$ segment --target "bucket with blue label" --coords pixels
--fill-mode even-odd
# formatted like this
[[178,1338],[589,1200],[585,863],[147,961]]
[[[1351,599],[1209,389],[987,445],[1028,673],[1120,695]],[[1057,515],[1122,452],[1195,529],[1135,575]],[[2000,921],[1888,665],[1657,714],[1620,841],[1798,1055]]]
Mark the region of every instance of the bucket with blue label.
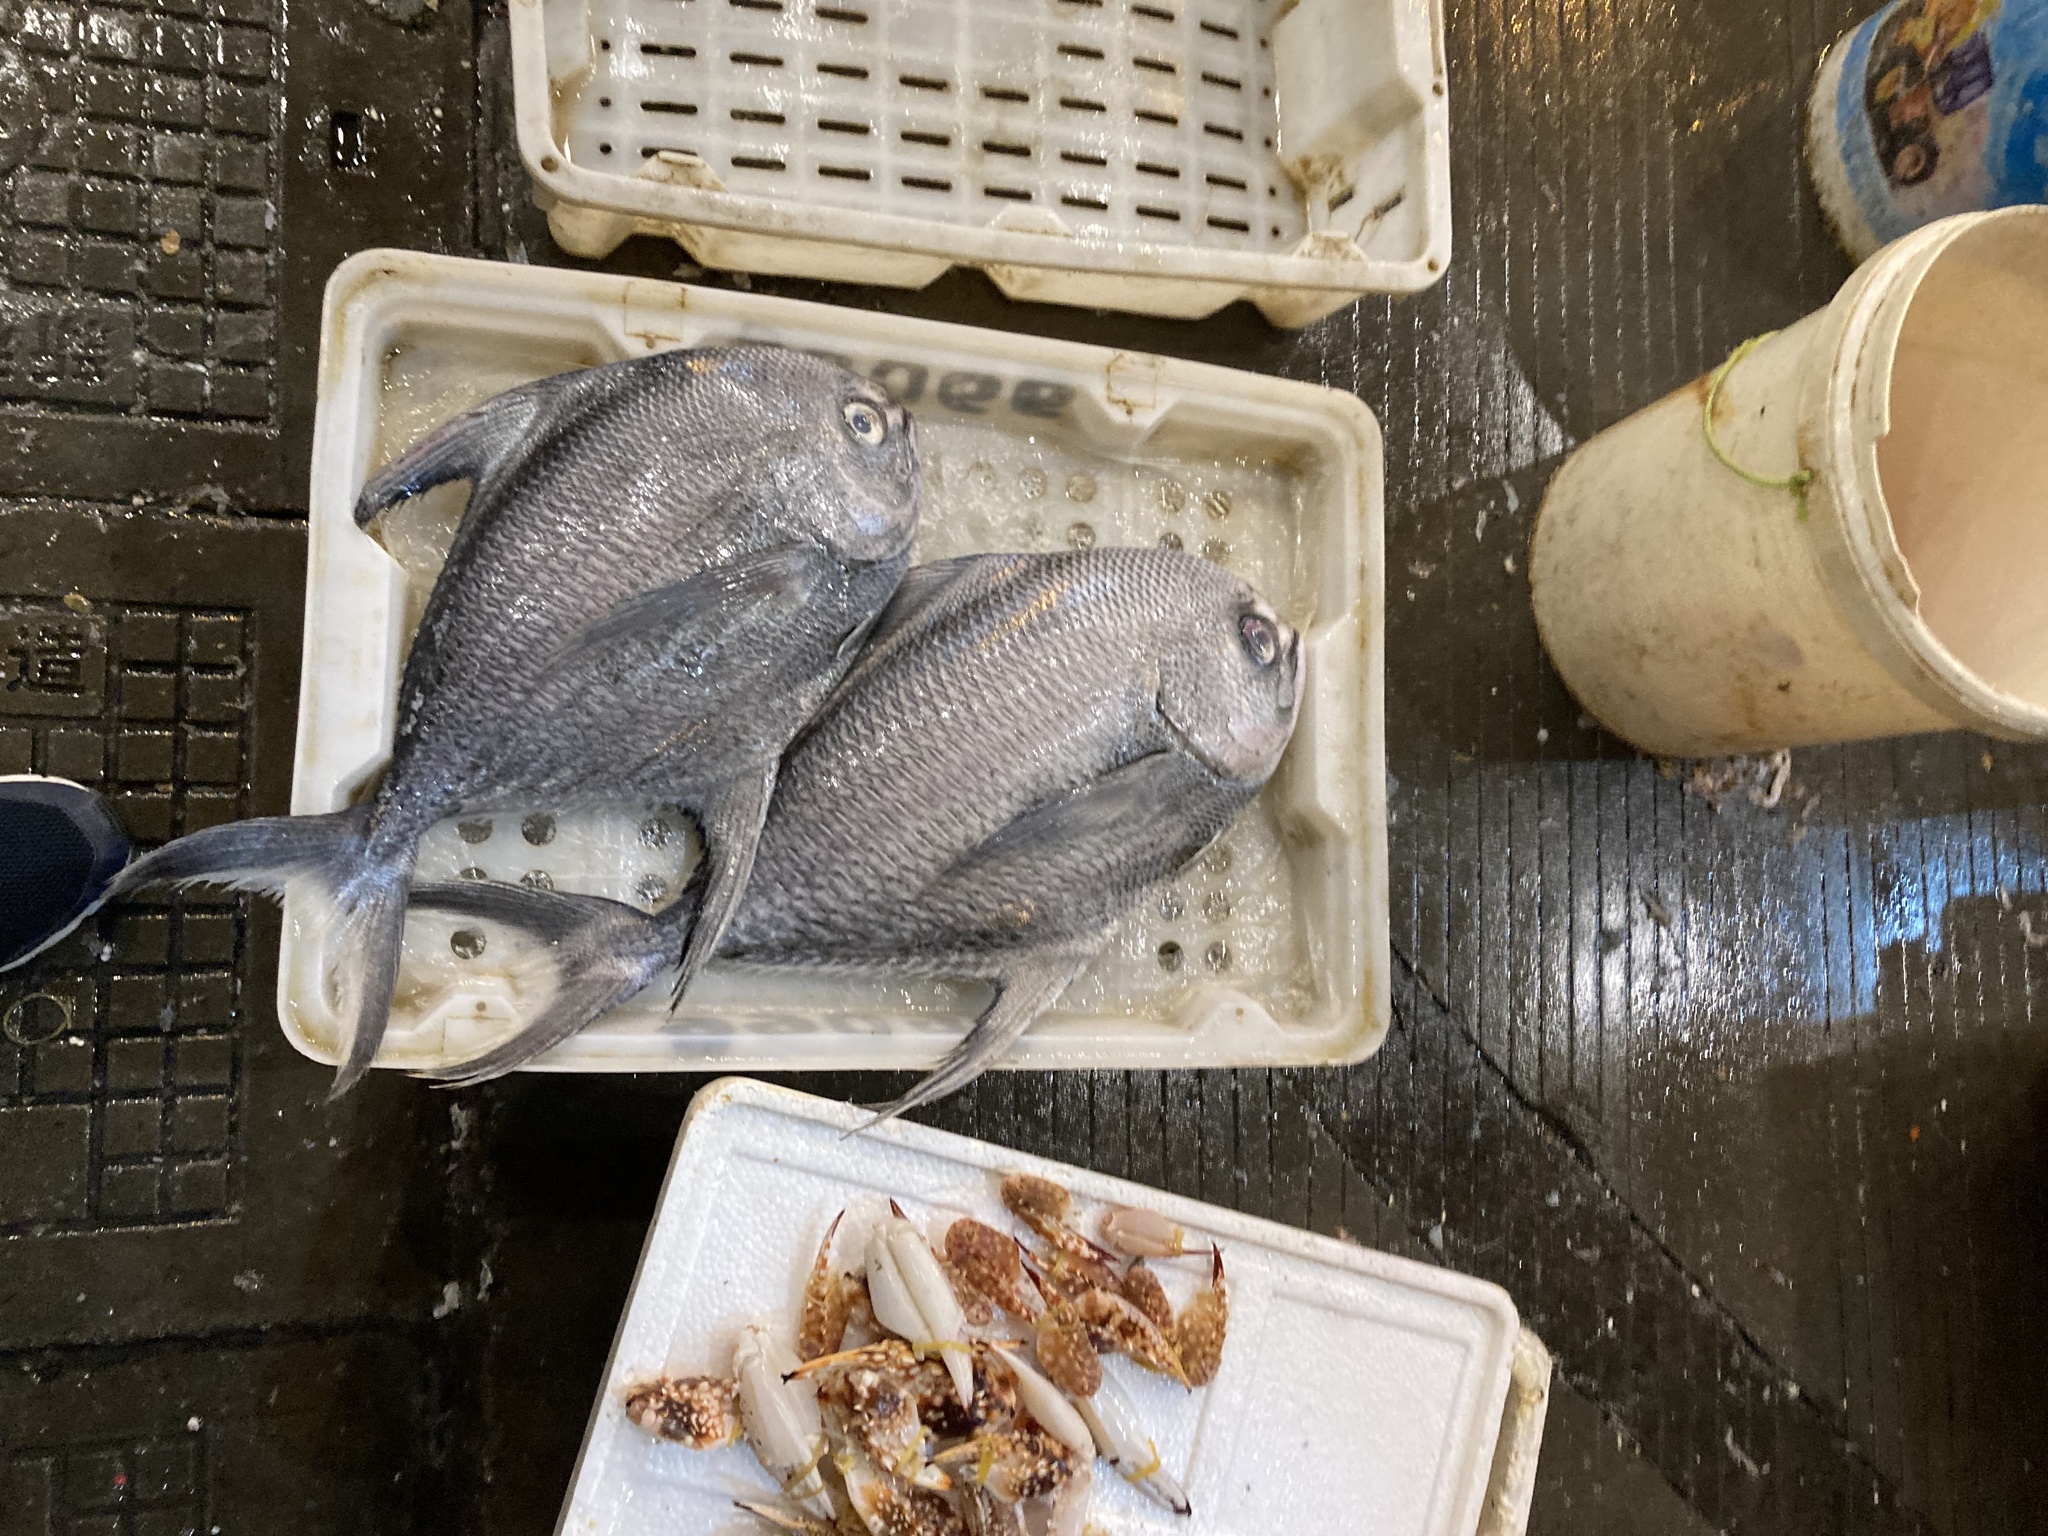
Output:
[[2048,0],[1894,0],[1827,50],[1808,105],[1807,158],[1825,212],[1843,246],[1859,261],[1892,240],[1945,215],[2048,201]]

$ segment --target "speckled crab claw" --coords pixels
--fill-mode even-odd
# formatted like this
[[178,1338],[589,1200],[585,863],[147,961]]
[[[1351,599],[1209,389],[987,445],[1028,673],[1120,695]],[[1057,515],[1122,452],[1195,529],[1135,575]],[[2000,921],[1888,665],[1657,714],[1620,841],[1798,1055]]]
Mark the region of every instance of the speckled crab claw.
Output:
[[892,1202],[892,1216],[874,1224],[868,1246],[868,1284],[871,1304],[879,1325],[910,1342],[921,1354],[939,1352],[951,1376],[962,1408],[970,1408],[974,1394],[972,1363],[962,1309],[947,1276],[921,1234]]
[[734,1364],[742,1428],[758,1460],[782,1485],[786,1494],[814,1516],[830,1518],[832,1510],[820,1467],[827,1448],[815,1389],[810,1382],[794,1377],[800,1362],[780,1339],[758,1325],[748,1325],[735,1349]]
[[1075,1406],[1093,1434],[1095,1449],[1124,1479],[1139,1487],[1177,1515],[1188,1516],[1192,1507],[1180,1484],[1164,1469],[1155,1441],[1144,1432],[1136,1409],[1112,1376],[1106,1376],[1095,1395],[1077,1401]]
[[1213,1247],[1211,1285],[1191,1298],[1179,1317],[1175,1330],[1175,1342],[1188,1385],[1205,1386],[1214,1379],[1221,1365],[1229,1318],[1229,1295],[1220,1247]]

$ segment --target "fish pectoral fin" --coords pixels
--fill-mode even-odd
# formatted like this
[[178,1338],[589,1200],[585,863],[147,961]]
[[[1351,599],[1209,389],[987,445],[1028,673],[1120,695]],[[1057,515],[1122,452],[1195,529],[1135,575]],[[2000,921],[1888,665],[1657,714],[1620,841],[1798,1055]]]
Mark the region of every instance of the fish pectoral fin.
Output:
[[567,637],[542,669],[544,681],[577,687],[585,677],[654,665],[671,665],[680,656],[744,642],[767,621],[803,607],[838,569],[830,553],[817,543],[799,543],[772,547],[626,599]]
[[[955,860],[926,887],[923,896],[930,901],[943,892],[961,895],[979,885],[996,892],[1017,885],[1010,873],[1043,857],[1047,849],[1058,848],[1066,858],[1084,860],[1098,850],[1100,864],[1114,868],[1130,861],[1133,836],[1140,836],[1147,846],[1186,820],[1177,811],[1181,798],[1209,775],[1179,752],[1159,750],[1105,771],[1079,788],[1026,810]],[[1191,844],[1175,859],[1176,848],[1164,850],[1165,873],[1199,851],[1207,839]]]
[[364,528],[387,507],[442,484],[479,478],[498,458],[521,441],[539,408],[559,388],[559,375],[501,393],[440,425],[367,478],[354,508],[354,522]]
[[997,981],[995,995],[967,1033],[934,1066],[930,1073],[904,1096],[885,1106],[851,1134],[857,1134],[961,1089],[1004,1057],[1025,1031],[1056,1000],[1086,964],[1088,957],[1060,956],[1018,961]]
[[475,1058],[418,1074],[452,1087],[480,1082],[508,1073],[575,1034],[645,986],[663,966],[673,961],[677,948],[674,914],[683,901],[653,916],[603,898],[533,890],[491,882],[463,881],[417,887],[411,895],[414,906],[510,924],[548,941],[545,959],[554,974],[554,988],[536,1016],[515,1036]]

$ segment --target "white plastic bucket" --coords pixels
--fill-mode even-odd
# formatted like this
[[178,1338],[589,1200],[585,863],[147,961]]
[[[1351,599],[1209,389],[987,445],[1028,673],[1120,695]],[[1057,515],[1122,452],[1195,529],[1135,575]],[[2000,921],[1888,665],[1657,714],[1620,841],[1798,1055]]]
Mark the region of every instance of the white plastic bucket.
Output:
[[[1556,474],[1539,514],[1529,566],[1536,618],[1552,660],[1573,692],[1606,726],[1643,749],[1670,755],[1708,755],[1962,727],[2012,739],[2048,739],[2048,207],[2022,207],[1944,219],[1891,244],[1856,272],[1830,305],[1584,444]],[[1711,441],[1703,416],[1713,398]]]

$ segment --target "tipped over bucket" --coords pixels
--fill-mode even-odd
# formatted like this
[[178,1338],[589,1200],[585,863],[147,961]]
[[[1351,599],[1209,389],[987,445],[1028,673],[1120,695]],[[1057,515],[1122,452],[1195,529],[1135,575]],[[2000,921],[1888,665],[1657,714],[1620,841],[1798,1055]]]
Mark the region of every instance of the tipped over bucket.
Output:
[[1725,365],[1586,442],[1557,472],[1539,513],[1529,565],[1536,619],[1552,661],[1576,696],[1606,727],[1650,752],[1709,755],[1962,727],[2012,739],[2048,739],[2048,207],[2024,207],[1944,219],[1887,246],[1856,272],[1827,309],[1737,349]]

